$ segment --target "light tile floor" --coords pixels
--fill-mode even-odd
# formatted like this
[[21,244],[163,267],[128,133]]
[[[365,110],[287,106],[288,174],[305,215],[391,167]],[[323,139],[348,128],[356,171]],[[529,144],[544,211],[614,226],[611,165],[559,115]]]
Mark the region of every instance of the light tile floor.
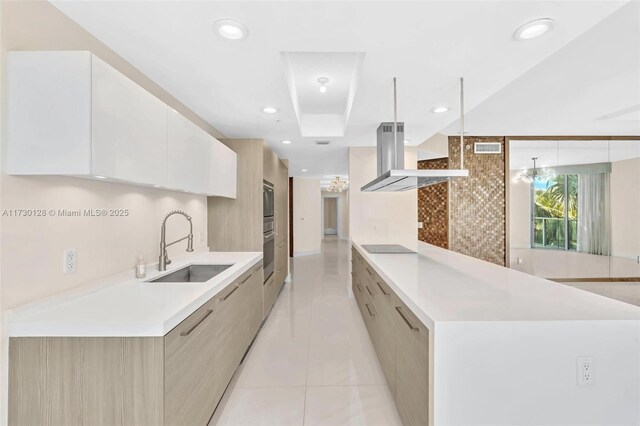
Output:
[[292,282],[286,284],[273,309],[247,356],[234,377],[209,425],[397,425],[401,424],[391,395],[350,288],[349,243],[333,238],[325,238],[321,255],[292,258]]
[[601,295],[607,297],[638,306],[640,306],[640,282],[565,282],[566,285]]

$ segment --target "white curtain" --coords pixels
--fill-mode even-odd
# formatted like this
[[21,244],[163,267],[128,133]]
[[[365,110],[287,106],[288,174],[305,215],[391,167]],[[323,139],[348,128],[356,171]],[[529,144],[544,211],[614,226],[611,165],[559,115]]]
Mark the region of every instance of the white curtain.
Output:
[[598,174],[578,174],[578,216],[577,251],[586,253],[609,256],[610,254],[610,223],[609,208],[610,204],[609,195],[609,191],[610,173],[600,173]]

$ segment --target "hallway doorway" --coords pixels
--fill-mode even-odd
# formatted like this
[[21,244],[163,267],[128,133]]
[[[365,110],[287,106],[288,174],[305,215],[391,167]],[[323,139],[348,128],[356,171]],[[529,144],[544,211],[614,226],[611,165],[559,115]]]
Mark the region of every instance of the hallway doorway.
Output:
[[320,213],[320,233],[323,239],[328,237],[335,238],[343,238],[343,222],[342,218],[343,214],[343,208],[342,197],[340,193],[324,192],[323,190],[322,195],[322,202],[320,205],[322,210]]
[[323,200],[323,237],[332,236],[338,236],[338,202],[339,198],[335,197],[325,197]]

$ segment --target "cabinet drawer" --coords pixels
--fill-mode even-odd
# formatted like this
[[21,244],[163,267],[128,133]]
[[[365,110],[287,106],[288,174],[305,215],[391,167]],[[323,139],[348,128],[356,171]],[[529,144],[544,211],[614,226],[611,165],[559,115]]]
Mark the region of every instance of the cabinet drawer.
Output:
[[396,315],[395,327],[396,331],[396,405],[401,418],[404,424],[417,425],[427,425],[429,414],[428,410],[429,402],[429,331],[406,306],[398,299],[395,307]]
[[215,350],[216,346],[215,335],[216,308],[214,298],[201,307],[166,335],[164,339],[165,353],[165,402],[164,409],[165,425],[184,424],[205,425],[208,421],[215,408],[217,401],[215,393]]
[[249,284],[248,282],[249,292],[249,297],[251,301],[251,306],[250,306],[248,323],[249,329],[249,345],[258,331],[259,328],[262,321],[262,304],[263,268],[262,262],[252,268],[252,274]]
[[263,320],[267,315],[268,314],[275,297],[276,293],[275,292],[275,274],[272,274],[270,278],[263,284],[262,291],[263,299],[262,297],[263,307]]
[[216,322],[216,355],[215,359],[216,367],[216,382],[215,395],[219,400],[240,362],[247,345],[246,314],[243,309],[243,296],[247,297],[240,284],[248,276],[243,276],[225,289],[216,298],[217,321]]

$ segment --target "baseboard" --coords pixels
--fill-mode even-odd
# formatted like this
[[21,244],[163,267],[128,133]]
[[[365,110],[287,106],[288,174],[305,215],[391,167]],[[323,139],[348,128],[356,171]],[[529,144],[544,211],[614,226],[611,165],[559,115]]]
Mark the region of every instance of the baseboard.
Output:
[[557,282],[572,283],[578,283],[582,282],[586,283],[591,282],[640,282],[640,277],[585,277],[583,278],[546,278],[549,280]]
[[313,251],[308,251],[294,252],[294,257],[298,257],[314,255],[320,254],[320,250],[311,250]]

